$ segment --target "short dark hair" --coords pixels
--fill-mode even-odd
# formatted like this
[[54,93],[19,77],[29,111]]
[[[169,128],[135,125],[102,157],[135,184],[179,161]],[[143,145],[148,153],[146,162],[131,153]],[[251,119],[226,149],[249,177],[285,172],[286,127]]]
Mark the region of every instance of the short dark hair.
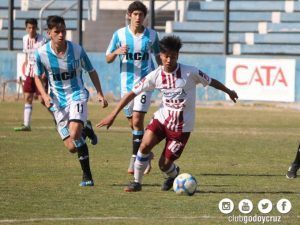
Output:
[[61,25],[65,26],[65,21],[63,17],[55,15],[50,15],[52,16],[48,16],[47,19],[47,25],[48,29],[52,29],[52,28],[61,26]]
[[25,20],[25,26],[26,28],[28,24],[29,24],[33,25],[37,27],[37,19],[33,18],[29,18]]
[[162,38],[159,42],[160,52],[165,53],[169,51],[174,51],[179,52],[180,48],[181,50],[182,44],[181,39],[177,36],[173,35],[169,35]]
[[130,14],[134,11],[142,11],[144,14],[145,17],[147,14],[147,7],[140,1],[135,1],[133,2],[128,6],[127,13]]

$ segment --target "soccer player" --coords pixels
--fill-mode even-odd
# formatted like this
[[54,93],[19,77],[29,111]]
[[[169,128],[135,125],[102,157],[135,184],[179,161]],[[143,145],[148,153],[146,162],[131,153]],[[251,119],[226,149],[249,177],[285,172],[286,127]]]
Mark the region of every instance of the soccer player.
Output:
[[[89,59],[84,49],[78,45],[66,40],[66,28],[64,19],[59,16],[51,16],[47,17],[48,34],[51,40],[46,44],[37,50],[35,57],[36,59],[35,80],[36,84],[47,107],[52,110],[57,122],[57,129],[63,141],[66,148],[72,153],[78,152],[78,157],[83,173],[83,177],[80,186],[95,186],[90,168],[88,147],[82,134],[83,126],[87,119],[87,104],[89,96],[89,92],[84,86],[82,74],[83,69],[87,71],[94,86],[96,88],[98,100],[102,103],[102,107],[107,107],[108,104],[103,95],[99,78],[97,73],[91,64]],[[41,77],[44,72],[49,80],[50,91],[50,95],[47,94],[42,84]]]
[[[151,56],[152,52],[155,55],[157,64],[161,64],[159,57],[159,46],[157,33],[153,30],[148,28],[143,25],[144,20],[147,14],[147,8],[141,1],[135,1],[129,5],[127,11],[127,15],[130,21],[129,25],[115,31],[108,47],[106,54],[106,61],[109,63],[113,62],[118,55],[120,62],[121,90],[121,97],[132,90],[133,86],[139,82],[143,78],[155,68]],[[141,93],[138,97],[124,107],[124,112],[129,122],[129,124],[132,130],[132,157],[131,157],[128,169],[128,173],[133,174],[134,170],[134,160],[135,162],[137,152],[144,134],[144,120],[145,114],[148,110],[150,105],[152,92],[147,91]],[[145,173],[149,173],[151,168],[151,164],[150,162],[145,172]]]
[[296,155],[294,162],[290,165],[290,166],[287,172],[286,177],[289,179],[293,179],[297,177],[297,171],[299,170],[300,166],[300,144],[297,150]]
[[134,182],[131,182],[124,190],[127,192],[132,192],[141,191],[142,187],[142,183],[143,173],[148,163],[151,150],[165,138],[166,143],[159,160],[159,168],[167,177],[163,184],[161,190],[166,191],[172,187],[174,180],[179,173],[179,167],[174,164],[174,161],[178,159],[182,153],[187,142],[194,125],[196,93],[196,85],[200,83],[204,86],[211,86],[228,94],[231,100],[235,102],[238,97],[235,91],[229,89],[218,81],[210,77],[195,67],[182,64],[177,62],[180,48],[183,46],[179,37],[173,36],[166,36],[160,42],[160,57],[162,61],[162,65],[148,75],[136,85],[133,87],[132,91],[125,95],[120,101],[115,109],[105,118],[98,123],[97,127],[107,126],[108,129],[113,123],[120,110],[140,93],[146,91],[157,89],[162,93],[162,101],[161,105],[148,125],[137,155],[134,167]]
[[[34,80],[34,66],[35,62],[34,55],[35,50],[43,45],[47,42],[47,39],[43,36],[37,33],[37,20],[34,18],[30,18],[25,20],[25,25],[27,34],[23,38],[23,51],[25,54],[25,78],[23,88],[24,96],[25,100],[24,113],[24,120],[23,124],[19,127],[14,128],[15,131],[31,131],[31,125],[30,127],[32,111],[32,106],[34,95],[41,96],[37,89]],[[43,82],[46,86],[47,81],[44,77]],[[40,97],[41,102],[44,106],[44,103]]]

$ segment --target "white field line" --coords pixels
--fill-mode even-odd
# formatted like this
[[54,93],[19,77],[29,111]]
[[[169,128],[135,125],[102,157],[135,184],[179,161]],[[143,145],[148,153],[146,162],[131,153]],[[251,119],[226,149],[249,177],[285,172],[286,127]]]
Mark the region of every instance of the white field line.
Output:
[[[33,222],[54,221],[84,221],[93,220],[97,221],[118,220],[147,220],[147,218],[143,217],[65,217],[67,218],[61,217],[55,217],[51,218],[47,217],[45,218],[39,218],[19,219],[4,219],[0,220],[0,223],[4,224],[5,223],[23,223]],[[204,220],[223,219],[227,219],[227,216],[214,216],[202,215],[204,216],[192,217],[152,217],[148,219],[158,219],[156,220],[163,219],[174,219],[179,220],[177,219],[184,220]],[[299,214],[298,216],[284,216],[284,218],[295,218],[300,219],[300,218]]]
[[[4,219],[0,220],[0,223],[19,223],[24,222],[22,223],[29,222],[34,222],[53,221],[78,221],[97,220],[101,221],[110,220],[147,220],[147,218],[143,217],[65,217],[67,218],[61,217],[63,218],[57,217],[55,217],[51,218],[48,217],[44,218],[39,218],[19,219]],[[227,217],[219,217],[209,216],[203,215],[205,216],[193,217],[152,217],[148,219],[176,219],[189,220],[193,220],[220,219],[224,219]]]

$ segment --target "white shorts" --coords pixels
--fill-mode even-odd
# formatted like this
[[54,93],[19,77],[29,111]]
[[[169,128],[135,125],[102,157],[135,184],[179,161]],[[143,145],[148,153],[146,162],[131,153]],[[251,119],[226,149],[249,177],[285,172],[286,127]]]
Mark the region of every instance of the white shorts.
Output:
[[73,101],[75,102],[71,102],[71,104],[64,108],[60,108],[57,110],[53,112],[55,119],[57,123],[57,130],[63,140],[64,140],[70,136],[68,127],[70,121],[77,121],[82,123],[83,124],[86,122],[87,118],[87,101]]
[[[132,115],[134,111],[138,112],[142,112],[146,113],[147,112],[149,108],[151,103],[151,99],[152,91],[146,91],[148,92],[143,92],[137,96],[123,108],[125,116],[128,117],[132,117]],[[121,96],[123,97],[126,93],[125,93]]]

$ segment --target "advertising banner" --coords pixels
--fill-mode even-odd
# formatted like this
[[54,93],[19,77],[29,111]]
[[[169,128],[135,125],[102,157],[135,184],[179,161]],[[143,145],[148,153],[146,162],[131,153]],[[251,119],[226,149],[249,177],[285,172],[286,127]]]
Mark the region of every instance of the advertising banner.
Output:
[[295,77],[296,63],[294,59],[270,59],[236,58],[226,58],[226,86],[237,91],[240,100],[247,100],[270,101],[293,102],[295,101]]

